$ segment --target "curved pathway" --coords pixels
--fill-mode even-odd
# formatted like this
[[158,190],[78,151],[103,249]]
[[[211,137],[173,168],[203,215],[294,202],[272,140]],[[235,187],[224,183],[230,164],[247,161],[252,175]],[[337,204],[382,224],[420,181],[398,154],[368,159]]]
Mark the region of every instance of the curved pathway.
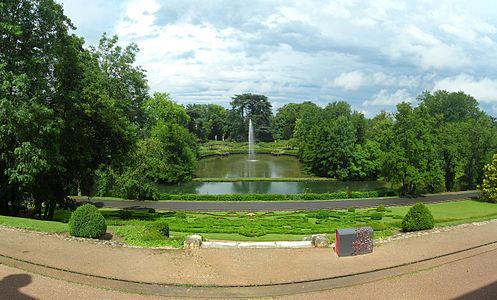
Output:
[[[0,227],[0,280],[6,283],[2,286],[0,281],[0,293],[3,289],[16,288],[11,293],[20,292],[16,289],[29,284],[28,276],[9,277],[13,271],[3,269],[2,265],[68,281],[112,290],[158,296],[189,297],[262,297],[317,292],[332,295],[343,292],[342,286],[349,288],[349,299],[356,297],[355,289],[362,290],[361,296],[369,295],[379,282],[390,288],[384,290],[391,299],[419,297],[419,286],[413,283],[409,294],[400,295],[394,284],[400,288],[404,283],[398,276],[417,276],[421,270],[426,272],[415,279],[438,289],[432,291],[423,289],[424,295],[438,298],[465,297],[482,299],[494,295],[497,276],[494,271],[497,262],[494,258],[497,251],[497,221],[458,226],[446,231],[389,242],[375,248],[373,254],[354,257],[339,258],[329,249],[308,249],[296,250],[274,249],[243,249],[233,250],[201,249],[196,251],[136,249],[106,246],[93,242],[67,241],[60,237]],[[430,282],[427,278],[439,278],[439,282]],[[481,294],[480,288],[485,288],[489,294]],[[303,299],[312,295],[298,295]],[[368,292],[367,284],[374,287]],[[435,273],[438,267],[444,272]]]
[[382,198],[375,198],[360,200],[327,200],[305,201],[141,201],[119,200],[95,200],[94,203],[99,203],[105,207],[124,208],[147,208],[176,210],[199,211],[276,211],[299,210],[334,209],[345,209],[349,207],[363,208],[376,207],[381,204],[385,206],[399,206],[412,205],[419,202],[426,203],[433,203],[463,200],[478,197],[478,191],[467,191],[463,192],[459,192],[425,195],[414,197]]

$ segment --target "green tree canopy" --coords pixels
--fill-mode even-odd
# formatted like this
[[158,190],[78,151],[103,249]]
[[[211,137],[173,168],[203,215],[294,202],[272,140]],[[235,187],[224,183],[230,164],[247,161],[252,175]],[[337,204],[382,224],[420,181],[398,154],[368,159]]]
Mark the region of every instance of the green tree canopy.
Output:
[[248,94],[234,95],[230,103],[232,107],[230,111],[228,119],[229,127],[229,135],[231,139],[238,141],[247,141],[249,120],[252,120],[254,126],[255,136],[257,140],[266,141],[272,140],[270,125],[272,117],[271,104],[266,96],[247,93]]

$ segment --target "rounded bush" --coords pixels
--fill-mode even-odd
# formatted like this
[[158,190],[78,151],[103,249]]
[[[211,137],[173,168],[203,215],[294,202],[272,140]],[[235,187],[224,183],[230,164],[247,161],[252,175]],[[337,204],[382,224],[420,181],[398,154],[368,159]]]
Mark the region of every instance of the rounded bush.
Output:
[[377,212],[385,212],[386,210],[385,206],[384,205],[380,205],[376,208]]
[[318,219],[325,219],[330,217],[330,213],[329,212],[324,210],[321,210],[317,212],[315,217]]
[[383,216],[383,214],[379,212],[373,212],[371,215],[371,220],[382,220]]
[[72,214],[69,220],[69,224],[70,234],[77,237],[97,238],[105,234],[107,227],[105,219],[95,206],[89,204],[85,204],[85,205],[78,207]]
[[166,221],[162,220],[160,220],[146,226],[146,229],[149,231],[155,231],[159,233],[161,237],[169,237],[169,225]]
[[124,220],[128,220],[132,218],[133,217],[133,213],[131,211],[127,210],[120,210],[118,213],[120,219]]
[[435,221],[432,214],[426,206],[421,203],[419,203],[410,208],[408,212],[403,219],[401,226],[402,230],[407,232],[412,231],[416,231],[430,229],[434,228]]
[[356,209],[355,207],[349,207],[348,210],[348,212],[355,213]]
[[265,230],[261,228],[251,228],[249,229],[243,228],[239,230],[238,233],[239,234],[243,236],[250,237],[258,237],[263,236],[267,234]]
[[177,218],[182,219],[186,219],[187,217],[186,213],[182,211],[178,211],[180,212],[176,212],[174,216]]

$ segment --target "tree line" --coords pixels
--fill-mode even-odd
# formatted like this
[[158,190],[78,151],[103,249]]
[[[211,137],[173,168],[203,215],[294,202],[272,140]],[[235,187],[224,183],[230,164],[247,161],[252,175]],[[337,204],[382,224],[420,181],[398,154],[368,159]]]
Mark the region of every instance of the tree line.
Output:
[[188,180],[194,170],[198,151],[195,137],[187,130],[189,118],[184,107],[173,102],[167,93],[150,94],[144,70],[134,65],[138,49],[136,45],[120,46],[117,37],[103,35],[97,47],[84,48],[84,39],[68,32],[75,27],[64,14],[61,5],[52,0],[21,0],[0,2],[0,214],[17,215],[26,208],[30,208],[38,218],[52,219],[56,206],[67,203],[67,195],[84,194],[112,195],[137,199],[152,198],[155,192],[153,181],[174,182]]
[[273,115],[271,104],[266,96],[255,94],[233,95],[230,109],[214,104],[196,104],[184,106],[175,103],[167,93],[150,93],[144,70],[134,64],[138,50],[137,45],[120,46],[117,36],[103,35],[96,47],[85,47],[83,38],[69,32],[75,27],[64,14],[61,5],[52,0],[26,0],[0,2],[0,214],[17,214],[29,207],[37,217],[51,219],[57,205],[65,205],[68,196],[77,194],[114,196],[135,199],[152,199],[157,196],[155,184],[187,181],[192,178],[198,157],[198,143],[216,139],[220,140],[247,141],[249,118],[254,122],[256,139],[260,141],[284,140],[298,148],[299,157],[308,171],[317,175],[345,180],[383,179],[398,184],[404,193],[475,188],[481,181],[483,168],[495,151],[497,143],[496,121],[478,107],[478,102],[470,95],[440,91],[420,94],[416,108],[407,102],[399,104],[395,113],[383,112],[371,119],[352,109],[346,102],[333,102],[323,108],[311,102],[285,104]]
[[335,178],[339,180],[385,180],[399,186],[401,194],[424,192],[451,191],[458,189],[474,189],[482,179],[484,165],[490,161],[492,155],[497,149],[497,121],[481,109],[476,99],[462,92],[435,91],[425,92],[418,96],[418,106],[405,102],[398,104],[394,113],[382,112],[369,120],[361,113],[353,110],[347,102],[341,101],[330,103],[323,108],[311,102],[290,103],[279,108],[273,117],[270,101],[263,95],[245,94],[232,96],[231,109],[225,109],[215,104],[189,105],[185,108],[190,117],[189,130],[202,141],[222,136],[235,141],[246,141],[249,118],[254,122],[257,141],[288,140],[289,144],[298,148],[299,158],[309,172],[319,176]]

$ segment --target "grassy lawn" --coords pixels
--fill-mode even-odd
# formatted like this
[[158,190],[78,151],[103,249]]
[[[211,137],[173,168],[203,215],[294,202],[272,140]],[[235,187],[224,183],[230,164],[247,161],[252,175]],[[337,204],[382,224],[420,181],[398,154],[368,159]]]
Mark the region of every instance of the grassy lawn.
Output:
[[[342,210],[301,211],[291,212],[184,212],[141,210],[126,211],[114,209],[100,209],[106,220],[110,230],[130,245],[145,246],[167,246],[180,247],[185,236],[196,233],[202,234],[206,239],[225,240],[253,241],[300,240],[305,236],[317,233],[327,233],[332,241],[336,228],[342,228],[364,226],[371,226],[375,232],[375,239],[391,235],[399,231],[401,220],[410,207],[389,207],[382,215],[382,220],[375,220],[371,217],[376,213],[376,209],[358,209],[354,211]],[[451,202],[427,205],[434,215],[437,226],[445,226],[463,223],[497,218],[497,205],[488,203],[469,200],[455,202]],[[0,216],[0,224],[13,227],[42,231],[59,233],[68,231],[67,221],[70,215],[70,211],[58,211],[55,217],[57,221],[44,221],[22,218]],[[146,226],[158,220],[166,220],[169,225],[171,238],[167,239],[148,234]]]
[[68,232],[70,227],[65,223],[54,221],[46,221],[33,219],[16,217],[4,216],[0,216],[0,225],[16,228],[27,229],[35,231],[55,233],[61,233]]
[[[200,145],[200,155],[203,156],[216,154],[229,153],[247,153],[248,149],[248,142],[213,141],[209,141]],[[289,154],[296,155],[298,150],[290,145],[289,141],[283,140],[272,142],[258,142],[253,146],[256,152],[270,153],[285,154]]]

